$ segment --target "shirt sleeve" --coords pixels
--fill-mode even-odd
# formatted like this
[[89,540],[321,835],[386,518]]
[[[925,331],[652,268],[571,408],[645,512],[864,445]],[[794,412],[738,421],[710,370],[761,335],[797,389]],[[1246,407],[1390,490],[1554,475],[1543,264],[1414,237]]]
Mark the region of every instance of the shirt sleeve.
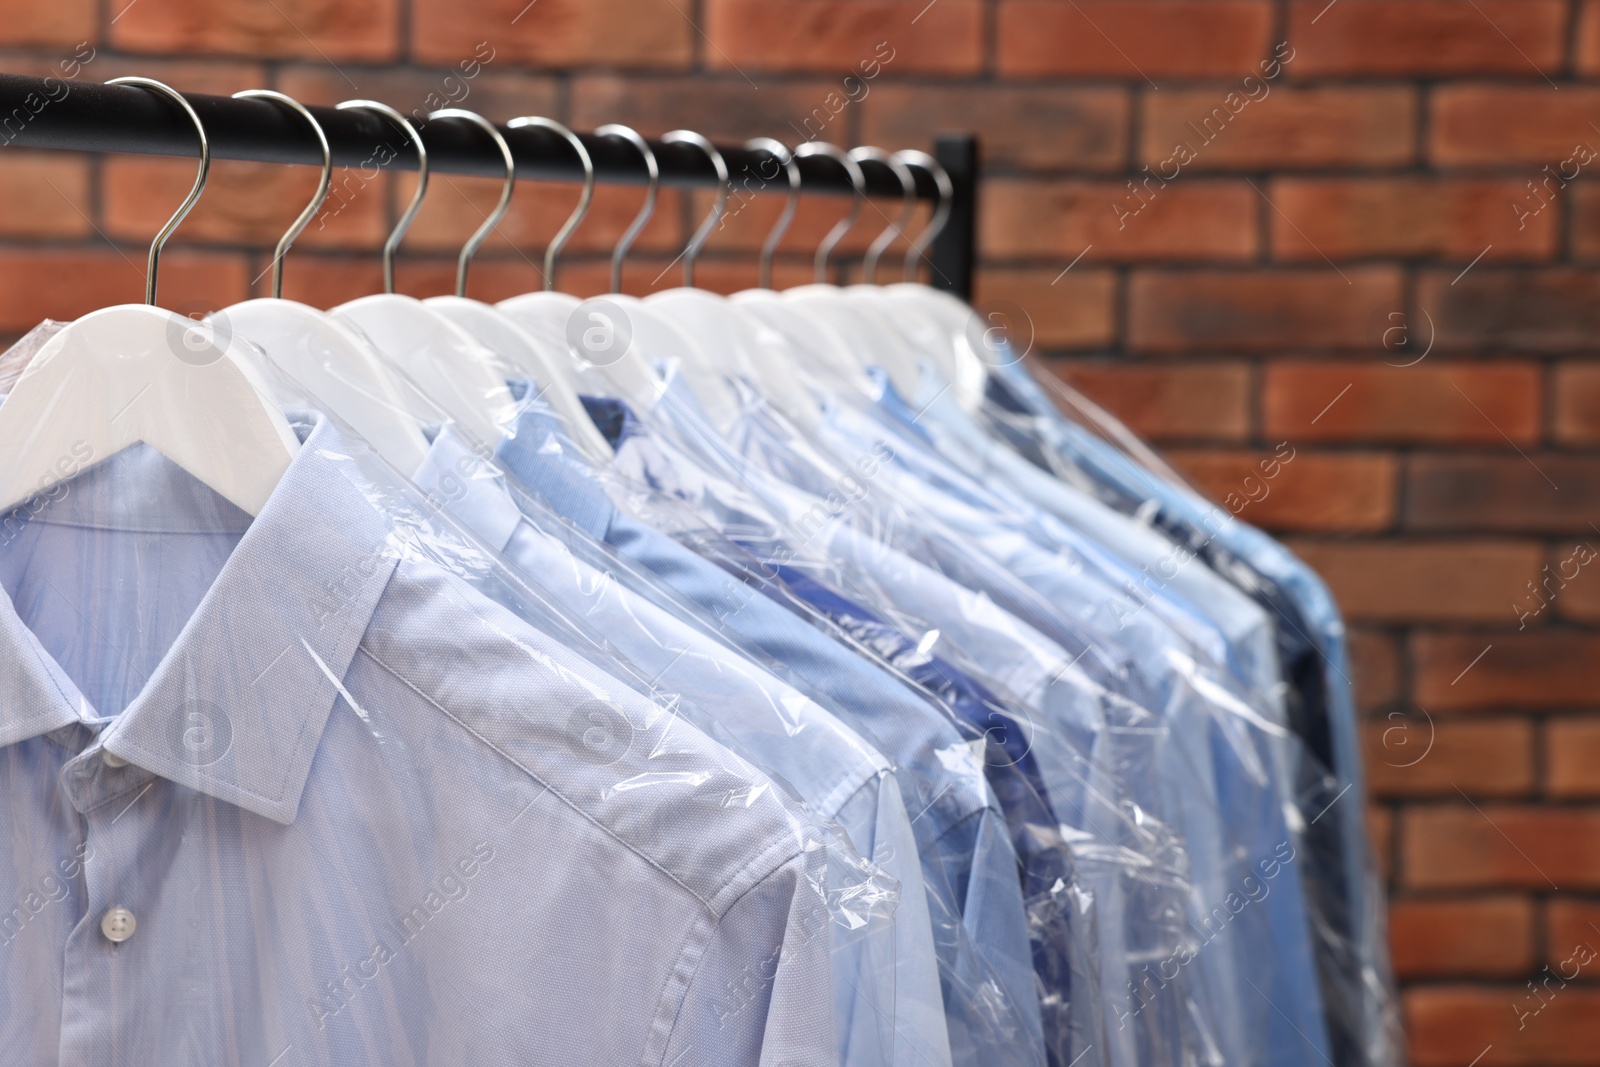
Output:
[[694,1064],[700,1067],[832,1067],[838,1063],[838,1043],[833,1022],[834,998],[829,909],[824,895],[825,857],[819,849],[798,853],[744,893],[718,917],[708,916],[689,937],[678,967],[687,987],[659,1063],[664,1067]]

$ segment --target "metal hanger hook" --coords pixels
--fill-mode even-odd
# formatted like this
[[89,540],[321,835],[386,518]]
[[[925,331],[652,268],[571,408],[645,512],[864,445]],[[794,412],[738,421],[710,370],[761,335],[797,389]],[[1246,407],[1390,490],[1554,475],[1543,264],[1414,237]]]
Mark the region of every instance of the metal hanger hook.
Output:
[[156,80],[137,76],[113,78],[105,84],[136,86],[149,89],[169,97],[181,108],[194,125],[199,144],[199,164],[194,183],[189,193],[176,211],[158,232],[150,247],[147,260],[145,304],[156,305],[157,279],[159,255],[166,241],[191,210],[202,194],[208,178],[210,159],[210,146],[204,127],[196,112],[184,97],[169,86]]
[[876,147],[862,146],[852,150],[848,155],[859,163],[868,160],[887,166],[895,175],[902,187],[902,204],[899,218],[888,225],[871,244],[863,260],[863,281],[867,284],[875,284],[878,263],[882,255],[902,233],[915,214],[917,203],[917,191],[915,179],[910,170],[901,160]]
[[378,101],[359,99],[342,102],[336,106],[338,110],[359,108],[377,112],[405,131],[418,157],[418,183],[410,203],[402,214],[383,246],[384,293],[391,294],[395,291],[394,261],[401,242],[420,209],[427,190],[429,171],[429,159],[420,134],[409,120],[391,106]]
[[299,114],[310,126],[318,142],[323,158],[321,175],[318,187],[312,199],[279,240],[273,255],[271,290],[272,298],[281,299],[283,261],[288,250],[323,205],[331,185],[332,169],[331,150],[321,125],[304,105],[283,93],[274,90],[252,89],[233,94],[233,99],[263,99],[284,105]]
[[690,144],[702,151],[712,163],[718,178],[718,191],[712,210],[691,237],[682,255],[684,286],[693,287],[695,261],[704,245],[725,214],[730,192],[730,179],[725,160],[721,153],[707,138],[691,130],[681,129],[668,132],[661,138],[664,144]]
[[596,176],[592,158],[579,137],[570,129],[557,121],[539,116],[523,116],[511,120],[507,125],[510,129],[539,128],[556,133],[567,141],[579,158],[584,172],[584,185],[578,204],[546,248],[544,259],[544,290],[554,291],[557,258],[572,235],[587,215],[595,188]]
[[904,281],[916,282],[918,273],[918,260],[924,258],[927,249],[945,228],[953,207],[953,183],[946,169],[930,154],[917,150],[902,150],[894,156],[907,166],[921,169],[932,176],[938,191],[938,203],[928,225],[911,243],[905,257]]
[[619,124],[610,124],[597,128],[596,135],[603,137],[617,137],[627,140],[640,152],[646,167],[648,178],[648,192],[641,210],[619,240],[613,251],[610,284],[612,293],[620,292],[623,261],[627,252],[653,213],[660,188],[660,173],[657,159],[643,136],[630,127]]
[[748,150],[765,152],[777,160],[787,173],[789,192],[785,208],[763,244],[760,255],[759,276],[759,288],[772,289],[772,263],[777,248],[793,221],[798,209],[801,186],[801,177],[798,164],[786,145],[774,138],[755,138],[745,143],[744,147]]
[[440,119],[462,119],[473,123],[489,135],[500,152],[505,166],[505,175],[500,198],[495,208],[464,245],[458,258],[456,285],[456,296],[465,298],[469,265],[481,245],[507,213],[514,190],[516,176],[514,159],[505,138],[494,124],[478,113],[463,109],[449,108],[432,112],[428,116],[428,122]]
[[852,205],[849,213],[832,228],[817,249],[814,260],[815,282],[824,284],[827,279],[827,265],[834,249],[854,224],[861,210],[865,194],[865,178],[858,163],[837,146],[825,142],[809,141],[797,148],[795,158],[805,158],[815,155],[821,155],[833,160],[846,170],[853,188]]

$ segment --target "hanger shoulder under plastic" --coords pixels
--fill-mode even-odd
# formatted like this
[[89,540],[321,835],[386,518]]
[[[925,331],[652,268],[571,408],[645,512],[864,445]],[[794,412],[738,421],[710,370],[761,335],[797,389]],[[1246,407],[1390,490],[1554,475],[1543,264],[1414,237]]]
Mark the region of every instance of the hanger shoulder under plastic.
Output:
[[259,514],[299,447],[298,438],[237,351],[234,342],[203,324],[149,305],[119,305],[93,312],[66,326],[39,351],[0,410],[0,454],[6,457],[0,476],[0,511],[7,511],[67,476],[138,443],[145,443],[250,515]]

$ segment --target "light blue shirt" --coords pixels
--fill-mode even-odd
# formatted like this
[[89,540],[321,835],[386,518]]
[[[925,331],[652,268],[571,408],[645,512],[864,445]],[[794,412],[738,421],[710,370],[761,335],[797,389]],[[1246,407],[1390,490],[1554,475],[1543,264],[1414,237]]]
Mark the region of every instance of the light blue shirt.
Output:
[[17,524],[0,551],[0,946],[0,1060],[31,1065],[408,1064],[836,1064],[824,861],[811,829],[762,773],[481,596],[432,559],[417,514],[399,517],[377,502],[395,495],[326,421],[316,422],[261,514],[252,521],[145,446],[122,451],[63,485],[61,494]]
[[[893,923],[832,924],[841,1064],[932,1066],[951,1063],[931,923],[911,822],[887,760],[836,716],[756,663],[635,590],[644,579],[617,556],[594,567],[554,534],[560,522],[527,494],[516,477],[478,454],[450,427],[440,432],[413,482],[439,502],[562,606],[602,635],[665,695],[687,698],[679,705],[687,718],[711,736],[722,738],[792,791],[819,819],[838,823],[861,855],[872,857],[901,887]],[[842,908],[856,905],[852,891],[840,890]],[[877,901],[865,900],[868,916]]]
[[[1005,822],[969,743],[940,708],[917,694],[867,650],[806,623],[797,603],[782,606],[756,590],[772,591],[769,570],[683,506],[644,485],[620,482],[612,472],[589,472],[550,418],[529,408],[497,453],[498,461],[558,513],[650,571],[704,610],[723,631],[782,664],[891,760],[912,818],[939,962],[952,1054],[957,1065],[1030,1065],[1042,1063],[1039,1010],[1030,985],[1026,920],[1013,850]],[[645,515],[659,530],[620,509],[620,503]],[[709,558],[698,555],[661,530],[669,530]],[[720,486],[731,502],[741,495],[730,487]]]
[[[1062,417],[1020,360],[997,369],[1009,397],[1025,410],[1025,421],[1016,434],[1041,453],[1039,458],[1082,480],[1085,488],[1101,488],[1108,502],[1147,514],[1162,514],[1188,532],[1197,551],[1215,544],[1244,564],[1224,572],[1248,592],[1264,580],[1274,584],[1293,604],[1310,629],[1296,636],[1311,643],[1322,662],[1335,779],[1314,800],[1307,819],[1336,820],[1338,853],[1319,876],[1338,880],[1334,915],[1323,916],[1324,989],[1336,1047],[1347,1047],[1365,1063],[1384,1065],[1400,1063],[1402,1036],[1388,953],[1383,893],[1373,866],[1364,823],[1362,769],[1345,628],[1334,599],[1319,576],[1276,541],[1184,487],[1159,478],[1098,437]],[[1010,422],[1007,412],[996,412],[997,424]]]

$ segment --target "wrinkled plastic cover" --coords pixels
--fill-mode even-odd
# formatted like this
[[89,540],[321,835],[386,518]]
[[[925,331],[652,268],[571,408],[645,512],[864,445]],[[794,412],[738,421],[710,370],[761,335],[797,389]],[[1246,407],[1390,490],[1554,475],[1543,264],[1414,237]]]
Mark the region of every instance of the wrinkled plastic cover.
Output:
[[[781,782],[738,754],[740,743],[683,693],[656,684],[565,600],[521,573],[329,416],[300,409],[290,420],[301,447],[265,507],[251,518],[146,444],[108,456],[75,456],[61,480],[0,519],[0,816],[8,827],[0,853],[0,1043],[17,1062],[206,1065],[242,1061],[353,1064],[560,1062],[837,1063],[844,1029],[892,1061],[893,1035],[841,1015],[859,1006],[837,988],[844,974],[879,982],[881,934],[892,926],[900,887]],[[28,396],[28,419],[71,426],[115,418],[72,395]],[[63,328],[47,323],[0,359],[1,372],[46,363]],[[224,454],[234,441],[189,442]],[[593,579],[575,566],[560,582]]]
[[[1122,459],[1179,489],[1196,512],[1219,519],[1221,527],[1240,530],[1243,540],[1266,549],[1251,561],[1235,559],[1223,571],[1247,590],[1269,582],[1296,586],[1291,595],[1325,619],[1317,621],[1336,642],[1319,650],[1327,660],[1331,701],[1353,715],[1347,653],[1342,645],[1343,623],[1324,586],[1312,579],[1313,589],[1294,582],[1293,570],[1307,570],[1282,547],[1232,516],[1242,502],[1229,500],[1226,513],[1197,491],[1117,419],[1029,355],[1007,362],[1000,377],[1049,406],[1038,411],[990,399],[983,407],[984,418],[1023,455],[1058,478],[1148,521],[1156,509],[1155,501],[1131,501],[1108,486],[1112,481],[1092,469],[1104,459],[1086,452],[1085,442],[1104,441],[1116,447]],[[1324,838],[1303,849],[1308,883],[1352,886],[1349,891],[1309,896],[1331,1038],[1357,1062],[1386,1067],[1404,1062],[1401,1012],[1388,951],[1386,896],[1360,815],[1341,818],[1346,845]],[[1284,757],[1304,824],[1318,820],[1336,804],[1362,806],[1359,762],[1342,776],[1300,746]],[[1259,486],[1244,485],[1246,496],[1261,490]]]

